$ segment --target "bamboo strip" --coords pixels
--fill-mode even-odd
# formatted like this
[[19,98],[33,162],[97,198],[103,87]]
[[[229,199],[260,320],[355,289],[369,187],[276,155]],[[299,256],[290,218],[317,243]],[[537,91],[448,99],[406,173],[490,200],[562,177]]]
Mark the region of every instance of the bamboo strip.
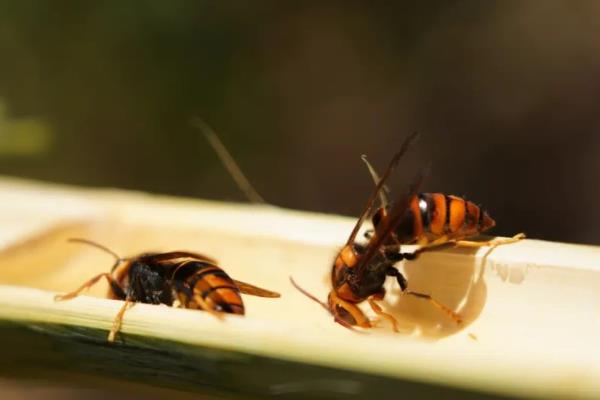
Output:
[[[600,332],[600,319],[595,317],[600,303],[600,249],[596,247],[528,240],[513,245],[475,251],[447,250],[430,254],[403,267],[412,288],[431,293],[461,312],[466,322],[459,328],[423,302],[402,297],[390,281],[385,308],[400,318],[404,333],[393,335],[385,324],[363,336],[334,325],[330,316],[291,287],[287,278],[291,275],[307,289],[324,299],[328,290],[327,277],[333,256],[353,226],[352,218],[285,210],[274,207],[185,200],[129,192],[69,188],[3,179],[0,184],[3,206],[0,212],[0,284],[0,319],[11,322],[108,329],[120,303],[86,295],[67,302],[53,302],[53,293],[73,289],[87,277],[109,268],[110,258],[93,250],[65,243],[65,237],[80,236],[98,240],[124,255],[151,250],[192,249],[216,257],[232,277],[282,292],[282,299],[274,300],[245,297],[248,315],[242,318],[232,316],[221,322],[202,312],[138,304],[127,312],[122,331],[126,340],[131,334],[194,346],[392,378],[404,382],[418,382],[510,396],[550,398],[596,398],[600,392],[600,352],[597,345]],[[107,286],[100,285],[89,293],[102,298]]]

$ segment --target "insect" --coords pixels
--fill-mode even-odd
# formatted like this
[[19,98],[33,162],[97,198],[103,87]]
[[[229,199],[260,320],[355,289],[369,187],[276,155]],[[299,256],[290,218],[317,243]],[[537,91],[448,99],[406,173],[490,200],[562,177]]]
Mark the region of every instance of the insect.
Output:
[[263,297],[276,298],[281,294],[232,279],[212,258],[196,253],[184,251],[177,251],[162,253],[146,253],[128,258],[122,258],[107,247],[86,239],[73,238],[68,241],[90,245],[111,254],[115,260],[110,272],[97,275],[84,283],[75,291],[54,297],[58,301],[72,299],[104,278],[109,282],[108,298],[125,300],[114,320],[107,341],[113,342],[120,328],[125,311],[136,302],[155,304],[165,304],[169,306],[179,306],[184,308],[204,310],[220,318],[226,313],[244,315],[245,309],[240,293]]
[[[331,289],[327,303],[323,303],[300,287],[291,279],[292,284],[305,295],[319,303],[334,316],[335,321],[349,328],[356,326],[368,328],[373,324],[356,304],[367,301],[375,313],[391,323],[394,331],[398,331],[397,321],[392,315],[385,313],[377,302],[385,297],[384,283],[388,276],[395,278],[403,294],[413,296],[427,301],[458,323],[462,323],[462,317],[430,295],[409,290],[407,280],[394,265],[401,260],[414,260],[423,252],[449,244],[460,246],[477,247],[510,243],[520,240],[524,235],[516,235],[512,238],[483,242],[464,241],[464,239],[485,231],[495,225],[494,220],[476,205],[459,197],[435,193],[419,193],[424,174],[417,175],[407,192],[393,203],[389,201],[386,181],[418,134],[413,134],[406,139],[399,152],[395,154],[381,178],[363,156],[376,185],[346,243],[336,257],[331,272]],[[355,242],[356,236],[368,216],[372,214],[373,229],[364,235],[369,241],[364,245]],[[422,246],[411,253],[401,253],[401,245],[414,243]],[[375,208],[377,196],[381,202],[381,207]]]
[[[524,233],[519,233],[511,238],[482,241],[468,241],[463,239],[481,234],[494,227],[496,223],[485,210],[482,210],[480,206],[459,196],[449,195],[442,193],[419,193],[413,196],[400,222],[394,230],[392,243],[401,244],[414,244],[425,246],[421,252],[446,244],[453,244],[463,247],[474,247],[493,246],[515,242],[525,237]],[[384,184],[379,192],[381,207],[377,208],[371,219],[374,227],[378,226],[387,213],[390,206],[389,191]],[[379,176],[363,154],[362,159],[367,166],[376,185],[380,180]],[[370,230],[365,233],[365,237],[369,239],[375,230]]]

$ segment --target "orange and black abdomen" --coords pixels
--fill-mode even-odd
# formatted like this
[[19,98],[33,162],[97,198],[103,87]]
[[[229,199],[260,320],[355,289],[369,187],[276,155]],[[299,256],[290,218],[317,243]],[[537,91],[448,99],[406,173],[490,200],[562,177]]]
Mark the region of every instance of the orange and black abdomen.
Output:
[[244,315],[244,307],[239,289],[232,279],[222,269],[215,265],[209,263],[198,261],[189,261],[182,264],[174,271],[173,280],[174,288],[177,297],[181,303],[185,308],[193,308],[202,309],[202,303],[204,303],[214,310],[220,312]]
[[[481,210],[479,206],[460,197],[441,193],[421,193],[413,198],[407,211],[396,231],[397,238],[402,243],[414,243],[425,244],[445,235],[450,240],[476,235],[493,227],[495,223],[486,212]],[[373,219],[375,226],[380,221],[383,210],[380,209]]]

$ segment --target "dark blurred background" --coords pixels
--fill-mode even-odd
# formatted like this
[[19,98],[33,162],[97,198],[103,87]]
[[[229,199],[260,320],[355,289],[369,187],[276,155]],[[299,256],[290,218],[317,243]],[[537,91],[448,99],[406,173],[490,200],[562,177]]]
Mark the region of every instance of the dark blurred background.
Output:
[[359,157],[364,152],[381,169],[411,131],[424,133],[393,182],[399,190],[422,165],[433,163],[425,189],[463,195],[484,205],[498,221],[497,234],[510,235],[523,230],[535,238],[597,244],[600,231],[599,151],[600,147],[600,1],[453,1],[405,2],[157,1],[18,1],[0,1],[0,173],[79,185],[109,186],[209,199],[244,200],[199,132],[188,123],[191,117],[200,116],[214,128],[263,196],[276,205],[299,209],[357,215],[373,185]]

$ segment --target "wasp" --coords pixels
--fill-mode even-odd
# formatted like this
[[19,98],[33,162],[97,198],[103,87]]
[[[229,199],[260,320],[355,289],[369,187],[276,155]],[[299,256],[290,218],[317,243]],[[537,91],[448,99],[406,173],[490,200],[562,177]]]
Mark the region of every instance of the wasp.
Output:
[[73,238],[68,241],[90,245],[110,254],[116,259],[110,272],[99,274],[88,280],[73,292],[55,296],[55,300],[60,301],[72,299],[104,278],[109,282],[108,298],[125,301],[116,316],[108,336],[108,341],[113,342],[121,326],[123,317],[128,308],[138,302],[152,304],[164,304],[168,306],[178,306],[184,308],[204,310],[220,318],[226,313],[244,315],[246,311],[240,293],[262,297],[273,298],[281,297],[279,293],[260,288],[231,278],[218,264],[214,259],[201,254],[185,251],[176,251],[161,253],[145,253],[124,259],[105,246],[86,239]]
[[[327,303],[323,303],[300,287],[291,278],[291,283],[305,295],[319,303],[334,316],[335,321],[350,329],[356,326],[369,329],[373,324],[357,305],[366,300],[377,315],[390,321],[394,331],[398,331],[397,321],[392,315],[385,313],[377,302],[385,297],[384,283],[389,276],[396,280],[403,294],[426,300],[446,314],[457,323],[463,322],[461,316],[428,294],[410,291],[406,277],[394,266],[398,261],[415,259],[424,252],[447,244],[470,247],[495,246],[520,240],[525,236],[520,233],[511,238],[482,242],[462,240],[481,233],[495,226],[495,221],[477,205],[460,197],[438,193],[419,193],[424,173],[417,175],[407,192],[393,203],[389,201],[388,190],[385,183],[410,145],[417,137],[416,133],[407,138],[392,159],[381,178],[363,156],[376,185],[346,243],[335,258],[331,273],[331,289]],[[363,244],[356,243],[356,237],[364,222],[372,214],[373,229],[364,233],[369,242]],[[419,244],[419,248],[411,253],[401,253],[401,244]],[[379,196],[382,205],[376,209],[375,202]]]

